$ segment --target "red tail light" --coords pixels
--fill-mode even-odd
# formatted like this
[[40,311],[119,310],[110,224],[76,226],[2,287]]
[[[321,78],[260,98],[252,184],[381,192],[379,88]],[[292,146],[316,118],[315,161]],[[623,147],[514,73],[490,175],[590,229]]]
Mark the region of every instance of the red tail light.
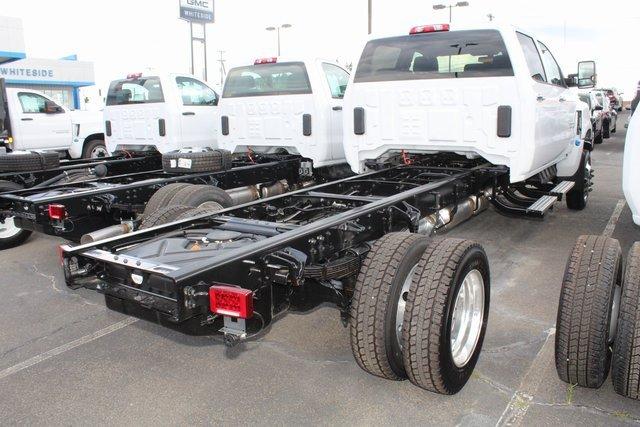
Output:
[[209,291],[210,305],[210,311],[216,314],[246,319],[252,317],[253,313],[253,292],[249,290],[230,286],[218,285],[210,287]]
[[58,204],[52,204],[48,206],[48,214],[50,219],[55,220],[63,220],[66,216],[66,209],[64,205]]
[[257,59],[255,60],[254,65],[268,64],[277,63],[277,59],[276,57],[272,57],[270,58],[263,58]]
[[417,34],[436,32],[445,32],[450,30],[450,24],[435,24],[431,25],[418,26],[414,27],[410,30],[410,35]]

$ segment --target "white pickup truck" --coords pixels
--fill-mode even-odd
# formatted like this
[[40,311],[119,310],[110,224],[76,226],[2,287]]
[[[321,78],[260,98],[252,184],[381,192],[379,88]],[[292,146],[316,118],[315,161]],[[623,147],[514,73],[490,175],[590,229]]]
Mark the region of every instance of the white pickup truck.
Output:
[[253,65],[230,69],[226,80],[220,105],[221,129],[219,136],[219,147],[234,152],[245,152],[250,151],[272,153],[284,151],[290,154],[298,154],[313,160],[315,168],[344,163],[342,106],[344,94],[349,80],[349,73],[336,63],[319,59],[302,60],[298,59],[265,58],[256,60]]
[[534,35],[510,26],[487,25],[482,27],[462,28],[451,31],[448,24],[415,27],[406,35],[369,41],[365,47],[345,97],[345,151],[347,160],[355,172],[366,172],[368,163],[382,163],[394,156],[416,153],[454,152],[471,158],[480,157],[493,164],[508,166],[511,183],[533,180],[541,184],[558,182],[561,177],[570,177],[576,184],[567,197],[569,208],[582,209],[586,205],[590,184],[591,168],[589,150],[583,150],[583,143],[589,129],[587,108],[568,87],[593,87],[595,79],[595,62],[580,62],[578,74],[565,78],[550,49]]
[[102,112],[75,111],[59,105],[44,94],[30,89],[8,88],[0,80],[0,120],[2,124],[0,128],[0,145],[8,151],[56,151],[73,159],[103,157],[107,155],[105,147],[102,116]]
[[104,113],[107,147],[109,152],[122,151],[136,152],[154,150],[164,154],[184,148],[217,148],[218,124],[218,94],[204,82],[190,75],[164,73],[147,76],[137,73],[112,82],[109,87]]

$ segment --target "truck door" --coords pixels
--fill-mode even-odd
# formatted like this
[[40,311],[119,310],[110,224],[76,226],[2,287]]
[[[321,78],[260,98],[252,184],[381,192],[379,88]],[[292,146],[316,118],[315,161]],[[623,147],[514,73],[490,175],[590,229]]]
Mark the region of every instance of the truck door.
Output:
[[57,150],[65,150],[70,147],[72,140],[71,118],[68,111],[56,104],[51,100],[39,94],[31,92],[18,92],[17,96],[19,105],[15,114],[16,119],[12,124],[16,142],[15,149],[24,150],[42,149]]
[[180,116],[182,143],[182,147],[206,147],[217,148],[217,139],[219,118],[218,117],[218,96],[215,91],[202,82],[194,78],[183,76],[177,76],[176,81],[178,91],[179,101],[178,101]]
[[555,120],[548,120],[547,125],[554,131],[550,138],[550,143],[553,147],[549,154],[556,157],[566,150],[568,145],[572,143],[575,137],[575,131],[576,103],[567,88],[560,68],[551,52],[543,43],[538,41],[539,49],[546,75],[547,80],[546,89],[543,93],[553,112]]
[[343,100],[349,79],[349,73],[335,64],[322,63],[322,69],[326,78],[331,101],[329,107],[331,108],[330,115],[330,121],[329,140],[331,147],[331,155],[334,160],[341,160],[345,158],[343,142]]

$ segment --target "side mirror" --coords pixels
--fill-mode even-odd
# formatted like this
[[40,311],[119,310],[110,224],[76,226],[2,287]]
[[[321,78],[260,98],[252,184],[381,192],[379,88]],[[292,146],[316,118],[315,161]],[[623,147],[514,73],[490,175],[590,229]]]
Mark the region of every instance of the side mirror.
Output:
[[603,106],[599,105],[596,105],[594,109],[596,111],[601,111],[603,110]]
[[596,65],[594,61],[583,61],[578,63],[577,84],[578,88],[591,88],[595,87],[597,79],[596,78]]
[[45,100],[45,105],[44,112],[47,114],[55,114],[64,112],[64,110],[59,106],[53,102],[48,100],[46,102]]
[[567,87],[573,87],[577,86],[577,74],[569,74],[567,78],[565,78],[565,83]]

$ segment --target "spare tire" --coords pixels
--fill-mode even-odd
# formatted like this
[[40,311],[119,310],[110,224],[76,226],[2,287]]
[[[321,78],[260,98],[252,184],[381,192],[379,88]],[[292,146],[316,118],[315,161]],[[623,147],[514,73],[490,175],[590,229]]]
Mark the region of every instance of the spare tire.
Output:
[[57,168],[59,165],[59,155],[55,152],[34,152],[14,152],[0,155],[0,172],[19,172],[36,171]]
[[147,229],[175,221],[182,214],[193,209],[193,207],[189,206],[174,205],[172,206],[166,206],[158,209],[149,215],[144,217],[140,226],[139,230]]
[[224,209],[221,205],[215,202],[207,202],[199,207],[194,208],[183,213],[176,218],[176,221],[203,215],[212,214]]
[[145,216],[149,215],[157,210],[162,207],[169,205],[169,201],[176,195],[176,193],[186,187],[191,185],[187,183],[171,183],[161,188],[154,193],[146,204],[144,212]]
[[230,151],[219,149],[203,149],[199,150],[187,149],[176,151],[164,154],[162,159],[163,165],[163,171],[171,173],[189,173],[225,171],[232,167],[232,157]]

